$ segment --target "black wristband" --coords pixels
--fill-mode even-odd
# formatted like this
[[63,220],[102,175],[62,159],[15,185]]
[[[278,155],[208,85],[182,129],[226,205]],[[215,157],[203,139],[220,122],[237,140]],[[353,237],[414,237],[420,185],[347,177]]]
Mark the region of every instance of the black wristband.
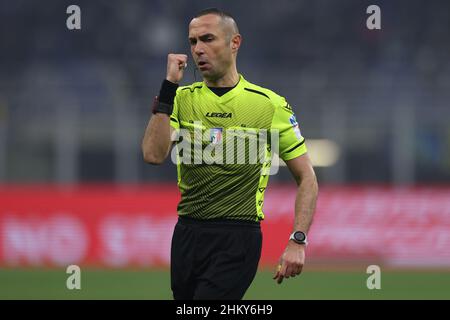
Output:
[[160,102],[158,97],[156,95],[152,108],[152,112],[153,114],[160,113],[164,113],[170,116],[172,114],[173,110],[173,104],[169,104]]
[[170,115],[172,114],[173,108],[174,100],[178,86],[178,84],[168,81],[166,78],[162,83],[159,96],[155,97],[152,109],[152,114],[160,113],[164,113]]
[[160,103],[169,104],[173,105],[175,96],[176,95],[176,91],[179,85],[175,83],[171,82],[166,79],[162,83],[159,95],[159,99]]

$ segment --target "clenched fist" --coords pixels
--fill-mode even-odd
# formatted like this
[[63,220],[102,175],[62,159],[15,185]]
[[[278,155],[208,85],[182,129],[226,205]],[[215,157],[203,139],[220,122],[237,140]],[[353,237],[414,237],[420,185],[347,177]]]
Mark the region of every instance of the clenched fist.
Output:
[[182,79],[184,70],[187,65],[187,59],[188,59],[187,55],[183,54],[171,54],[168,54],[167,71],[166,79],[174,83],[177,83]]

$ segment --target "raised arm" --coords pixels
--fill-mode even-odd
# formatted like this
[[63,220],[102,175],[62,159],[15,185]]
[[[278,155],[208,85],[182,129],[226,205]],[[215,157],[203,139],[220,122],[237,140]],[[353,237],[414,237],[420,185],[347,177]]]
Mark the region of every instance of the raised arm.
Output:
[[181,54],[169,54],[168,58],[166,78],[162,85],[159,96],[155,100],[152,112],[153,113],[147,125],[141,145],[144,161],[151,164],[162,164],[168,155],[172,144],[171,137],[175,131],[170,125],[170,116],[172,113],[174,100],[179,81],[182,79],[187,60],[187,55]]

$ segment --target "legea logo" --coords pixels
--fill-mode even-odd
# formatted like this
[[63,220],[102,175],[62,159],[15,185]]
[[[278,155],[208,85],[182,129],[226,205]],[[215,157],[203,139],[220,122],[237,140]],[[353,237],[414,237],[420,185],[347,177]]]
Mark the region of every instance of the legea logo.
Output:
[[224,112],[225,113],[215,112],[208,112],[204,115],[207,117],[211,117],[226,118],[232,118],[232,113],[228,113]]

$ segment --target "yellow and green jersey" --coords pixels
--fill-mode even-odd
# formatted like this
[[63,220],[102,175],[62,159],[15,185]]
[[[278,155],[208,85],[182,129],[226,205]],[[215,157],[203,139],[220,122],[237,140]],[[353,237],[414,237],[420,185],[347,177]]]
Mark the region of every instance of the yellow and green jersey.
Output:
[[[185,161],[186,151],[180,147],[183,141],[177,143],[177,162],[178,184],[181,194],[181,200],[178,206],[178,215],[201,219],[210,219],[219,218],[255,221],[264,220],[263,207],[264,194],[268,181],[271,162],[271,154],[275,151],[273,145],[274,133],[278,137],[278,156],[286,161],[297,157],[307,152],[305,141],[300,132],[297,121],[291,107],[284,98],[269,90],[250,83],[241,76],[237,85],[222,96],[217,95],[203,82],[196,82],[189,86],[179,87],[176,93],[173,112],[170,118],[171,126],[179,132],[187,132],[187,135],[180,135],[193,146],[189,151],[193,161]],[[256,137],[262,137],[265,132],[267,137],[264,144],[257,144],[259,153],[262,146],[265,157],[260,161],[252,161],[249,155],[250,141]],[[245,145],[245,150],[238,147]],[[210,151],[202,154],[202,150]]]

